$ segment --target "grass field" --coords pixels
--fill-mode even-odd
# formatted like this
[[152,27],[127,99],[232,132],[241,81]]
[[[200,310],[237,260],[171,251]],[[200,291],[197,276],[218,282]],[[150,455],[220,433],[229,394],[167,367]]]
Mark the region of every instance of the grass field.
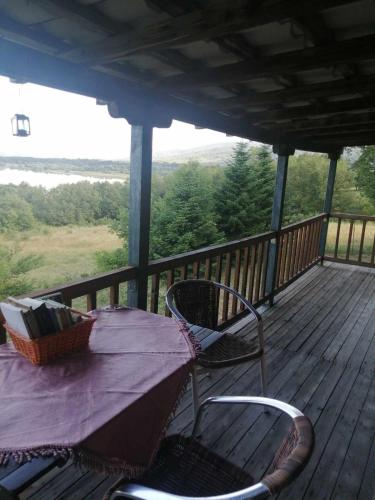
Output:
[[[0,245],[7,245],[15,248],[18,255],[33,254],[41,256],[41,262],[40,266],[27,273],[26,277],[33,281],[33,289],[42,289],[78,280],[98,273],[96,266],[95,255],[97,251],[114,249],[121,246],[121,241],[106,225],[88,227],[80,226],[54,227],[43,227],[31,231],[14,233],[5,237]],[[363,260],[370,261],[375,232],[375,223],[368,223],[366,230],[366,235],[363,253]],[[360,242],[362,223],[357,223],[354,227],[350,256],[354,261],[358,256],[358,251]],[[338,257],[345,257],[347,245],[349,226],[349,222],[342,222],[340,236]],[[337,222],[331,221],[327,241],[327,255],[333,255],[336,238]],[[108,291],[98,295],[98,302],[108,302]],[[121,286],[121,297],[125,294],[126,286]]]
[[[363,249],[362,260],[366,262],[370,262],[374,242],[375,232],[375,222],[367,222],[365,230],[365,233]],[[362,221],[356,221],[353,226],[352,241],[351,241],[349,258],[356,261],[358,258],[361,238],[362,230]],[[342,221],[340,231],[338,250],[338,258],[345,258],[346,254],[349,234],[349,229],[350,225],[348,221]],[[327,240],[326,251],[326,255],[333,256],[336,242],[337,228],[337,223],[334,219],[330,222]]]
[[7,245],[15,247],[18,255],[33,254],[41,256],[42,260],[40,266],[27,273],[27,277],[33,280],[34,288],[44,288],[77,280],[97,273],[95,258],[95,252],[102,250],[110,250],[121,246],[121,240],[105,225],[87,227],[81,226],[53,227],[45,227],[31,231],[15,233],[6,237]]

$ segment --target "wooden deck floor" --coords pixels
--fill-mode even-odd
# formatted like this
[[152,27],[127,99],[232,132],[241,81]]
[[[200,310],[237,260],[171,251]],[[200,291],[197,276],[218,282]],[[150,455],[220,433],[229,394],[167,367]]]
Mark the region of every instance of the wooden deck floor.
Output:
[[[313,456],[304,472],[279,498],[286,499],[358,499],[369,500],[375,497],[375,270],[332,264],[315,267],[278,296],[274,307],[263,313],[267,346],[269,379],[269,396],[289,402],[305,412],[312,419],[316,435],[316,446]],[[218,407],[203,422],[203,441],[234,462],[249,470],[256,479],[261,478],[267,469],[286,428],[286,422],[276,414],[265,414],[255,409]],[[69,464],[62,469],[54,470],[26,492],[22,497],[38,500],[49,499],[99,499],[116,478],[110,478],[79,470]],[[258,364],[251,363],[213,372],[210,376],[203,371],[200,382],[201,396],[221,394],[259,394]],[[169,431],[189,432],[191,425],[190,391],[183,398]]]

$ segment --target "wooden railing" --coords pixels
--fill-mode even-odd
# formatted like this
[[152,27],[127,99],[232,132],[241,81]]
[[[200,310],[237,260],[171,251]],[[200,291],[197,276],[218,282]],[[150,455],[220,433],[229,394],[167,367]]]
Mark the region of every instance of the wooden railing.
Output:
[[[279,233],[270,232],[161,259],[150,262],[147,269],[148,279],[148,310],[155,313],[168,314],[165,308],[165,295],[168,288],[175,281],[188,278],[196,279],[198,278],[211,279],[232,287],[243,295],[256,306],[266,301],[288,285],[321,259],[319,255],[319,241],[322,223],[328,214],[322,214],[317,216],[283,228]],[[120,269],[68,284],[35,292],[30,295],[36,297],[51,294],[61,293],[64,303],[74,306],[82,310],[90,310],[108,304],[127,303],[127,282],[138,279],[138,269],[134,267],[125,267]],[[242,312],[243,308],[236,299],[222,291],[220,298],[220,322],[227,322]],[[266,277],[270,243],[278,245],[277,271],[274,290],[266,292]],[[0,343],[5,341],[5,333],[0,329]],[[372,264],[375,255],[372,251]]]
[[320,261],[319,248],[320,238],[323,220],[327,218],[327,214],[319,214],[319,215],[285,227],[281,230],[278,236],[278,258],[275,284],[276,292],[284,288],[313,265]]
[[[269,243],[276,235],[273,231],[256,236],[209,247],[184,254],[154,261],[149,263],[149,274],[151,278],[149,300],[151,312],[157,313],[164,309],[164,301],[166,290],[177,280],[189,278],[193,279],[202,278],[216,281],[232,287],[239,291],[255,305],[262,303],[268,298],[265,289],[267,262]],[[220,299],[220,319],[222,323],[237,315],[242,309],[236,299],[232,299],[227,293],[223,293]]]
[[369,216],[341,213],[331,213],[329,219],[329,228],[325,253],[324,258],[326,260],[351,264],[369,267],[375,267],[375,216]]
[[[279,246],[276,284],[273,292],[277,293],[319,260],[319,239],[321,227],[326,214],[321,214],[317,216],[283,228],[279,233],[269,232],[259,235],[209,247],[149,262],[147,273],[149,277],[148,288],[148,310],[155,313],[169,314],[165,309],[164,302],[166,291],[171,284],[181,279],[192,278],[211,279],[230,286],[237,290],[256,306],[264,302],[271,296],[266,291],[266,277],[268,253],[271,242],[276,242]],[[54,288],[35,292],[33,297],[61,292],[66,304],[89,310],[105,304],[125,303],[127,294],[127,282],[138,279],[138,270],[134,267],[126,267],[115,271]],[[224,293],[220,299],[220,309],[221,321],[227,321],[242,310],[241,306]]]

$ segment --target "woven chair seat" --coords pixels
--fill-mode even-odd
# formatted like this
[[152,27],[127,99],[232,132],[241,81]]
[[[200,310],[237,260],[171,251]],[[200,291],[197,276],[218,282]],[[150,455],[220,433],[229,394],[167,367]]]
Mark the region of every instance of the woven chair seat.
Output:
[[262,355],[262,351],[254,340],[250,341],[239,337],[233,334],[226,334],[219,340],[205,350],[200,353],[198,359],[199,364],[205,367],[222,367],[232,365],[236,363],[240,363],[246,360],[258,358]]
[[211,451],[192,438],[179,435],[173,435],[163,440],[155,465],[137,483],[159,490],[184,496],[210,496],[230,493],[254,484],[253,478],[246,472]]

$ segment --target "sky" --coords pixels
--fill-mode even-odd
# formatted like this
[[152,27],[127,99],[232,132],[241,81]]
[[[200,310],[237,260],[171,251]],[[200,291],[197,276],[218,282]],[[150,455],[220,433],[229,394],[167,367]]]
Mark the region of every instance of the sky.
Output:
[[[130,134],[131,128],[125,119],[115,119],[110,117],[106,106],[96,105],[95,99],[82,96],[28,83],[21,85],[11,83],[8,78],[0,77],[0,155],[48,157],[112,159],[128,159],[130,152]],[[175,121],[169,129],[154,129],[153,147],[154,159],[161,152],[181,150],[213,144],[238,142],[238,138],[228,137],[224,134],[204,129],[196,129],[191,125]],[[31,127],[31,136],[24,138],[11,136],[11,117],[16,113],[29,115]]]

